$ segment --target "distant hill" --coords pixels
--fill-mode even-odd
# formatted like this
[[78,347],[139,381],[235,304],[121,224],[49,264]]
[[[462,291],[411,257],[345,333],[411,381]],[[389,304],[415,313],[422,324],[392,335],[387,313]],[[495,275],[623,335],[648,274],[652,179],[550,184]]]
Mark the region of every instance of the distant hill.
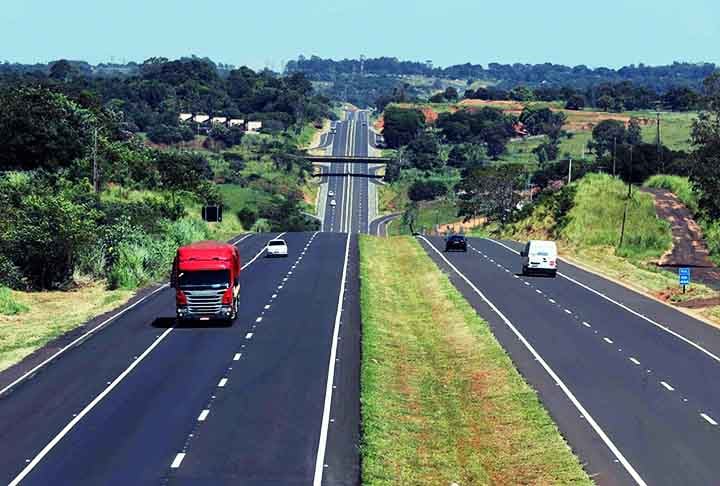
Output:
[[384,57],[364,59],[346,59],[338,60],[299,56],[297,60],[289,61],[286,66],[287,72],[303,72],[311,79],[317,81],[335,81],[338,77],[355,74],[362,74],[370,76],[389,76],[400,77],[418,75],[437,78],[491,81],[501,88],[510,88],[520,85],[533,86],[544,85],[563,86],[583,89],[599,83],[629,81],[656,91],[664,91],[673,86],[685,86],[698,89],[703,80],[718,68],[714,63],[696,63],[678,62],[663,66],[631,65],[616,69],[602,67],[590,68],[585,65],[567,66],[549,63],[537,64],[525,64],[517,63],[509,64],[491,63],[486,66],[468,63],[444,67],[434,67],[430,61],[423,62],[400,60],[393,57]]

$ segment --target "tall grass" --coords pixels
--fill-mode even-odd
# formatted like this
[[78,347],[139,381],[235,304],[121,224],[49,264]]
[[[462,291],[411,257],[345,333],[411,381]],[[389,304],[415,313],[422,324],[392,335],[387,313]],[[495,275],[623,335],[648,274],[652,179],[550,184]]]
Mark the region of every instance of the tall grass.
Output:
[[176,249],[192,242],[210,238],[211,234],[206,224],[201,221],[193,219],[182,219],[177,221],[165,223],[162,235],[154,238],[147,235],[120,243],[117,260],[109,271],[108,278],[108,283],[111,288],[133,289],[150,282],[166,278],[169,274]]
[[650,177],[643,185],[650,188],[657,188],[669,190],[678,197],[683,204],[694,214],[698,214],[699,207],[698,200],[698,193],[696,189],[687,177],[683,177],[674,175],[667,175],[659,174]]
[[5,287],[0,287],[0,315],[14,315],[27,312],[29,308],[15,299],[10,289]]
[[619,242],[623,214],[627,202],[627,215],[623,245],[618,248],[618,255],[639,259],[659,256],[670,247],[672,241],[669,224],[657,217],[652,196],[633,190],[631,198],[627,197],[627,186],[618,179],[605,174],[588,174],[578,182],[573,206],[566,215],[567,223],[561,233],[562,237],[571,243],[580,246],[616,246]]

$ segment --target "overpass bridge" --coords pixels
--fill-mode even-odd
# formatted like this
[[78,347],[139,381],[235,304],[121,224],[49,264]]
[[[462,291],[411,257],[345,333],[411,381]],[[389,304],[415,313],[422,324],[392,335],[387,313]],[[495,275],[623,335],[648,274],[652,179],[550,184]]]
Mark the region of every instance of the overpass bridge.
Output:
[[386,165],[393,162],[393,158],[387,157],[359,156],[359,155],[350,156],[332,155],[308,155],[310,154],[304,156],[305,159],[314,163],[326,163],[330,164],[335,163],[341,163],[348,164],[346,163],[363,164],[382,164]]

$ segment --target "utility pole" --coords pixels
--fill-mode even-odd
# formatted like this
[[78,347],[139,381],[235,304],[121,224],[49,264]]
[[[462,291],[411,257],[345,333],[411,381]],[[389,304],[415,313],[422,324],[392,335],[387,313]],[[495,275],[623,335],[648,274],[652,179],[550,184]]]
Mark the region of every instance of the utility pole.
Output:
[[632,196],[632,155],[633,147],[631,144],[629,148],[630,152],[629,179],[628,182],[628,195],[625,204],[622,222],[621,225],[621,232],[618,247],[619,249],[623,243],[625,227],[627,215],[629,201]]
[[665,173],[664,161],[662,158],[661,142],[660,119],[660,113],[658,109],[657,116],[657,120],[656,127],[657,131],[656,136],[657,156],[658,160],[658,166],[662,166],[662,172]]
[[612,173],[614,178],[616,175],[616,136],[614,136],[613,139],[613,171]]
[[572,172],[572,158],[569,158],[569,162],[568,177],[568,186],[571,182]]
[[94,127],[93,132],[93,168],[92,172],[93,188],[95,193],[99,192],[98,168],[97,163],[97,134],[98,130],[97,127]]

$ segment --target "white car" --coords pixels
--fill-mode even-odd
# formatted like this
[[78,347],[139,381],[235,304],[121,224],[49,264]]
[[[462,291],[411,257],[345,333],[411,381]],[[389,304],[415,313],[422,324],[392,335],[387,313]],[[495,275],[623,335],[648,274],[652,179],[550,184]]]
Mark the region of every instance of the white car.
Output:
[[328,193],[328,197],[331,198],[333,198],[335,195],[334,191],[329,191]]
[[526,275],[532,272],[542,273],[546,273],[555,278],[557,271],[557,247],[555,241],[531,240],[525,246],[521,252],[522,264],[522,274]]
[[287,245],[285,241],[281,239],[273,239],[268,242],[266,249],[266,257],[288,257],[288,249]]
[[330,201],[330,206],[334,207],[335,205],[336,207],[336,202],[334,199]]

